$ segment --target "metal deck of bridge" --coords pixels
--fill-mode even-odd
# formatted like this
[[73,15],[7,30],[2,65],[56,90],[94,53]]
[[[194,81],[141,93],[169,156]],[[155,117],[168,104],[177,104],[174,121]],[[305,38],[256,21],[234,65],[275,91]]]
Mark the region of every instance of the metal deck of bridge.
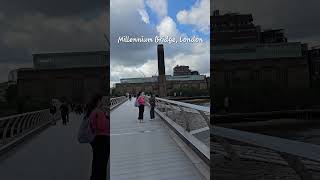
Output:
[[12,151],[6,154],[0,161],[0,179],[7,180],[21,180],[25,179],[44,180],[72,179],[83,180],[89,180],[91,169],[91,162],[92,154],[90,145],[86,144],[79,144],[77,140],[77,133],[81,120],[81,116],[71,113],[70,116],[70,123],[66,126],[62,125],[61,121],[57,121],[57,125],[49,127],[49,128],[34,136],[25,141]]
[[166,179],[197,180],[205,179],[182,149],[178,145],[170,135],[168,126],[157,116],[155,120],[150,121],[149,117],[149,109],[146,105],[144,123],[139,123],[137,119],[138,115],[138,108],[134,107],[134,100],[126,102],[113,111],[111,113],[111,149],[110,170],[111,174],[110,179],[115,180],[137,179],[140,180],[162,180]]
[[[176,179],[191,180],[200,180],[205,178],[196,167],[194,162],[174,139],[173,134],[169,127],[157,116],[155,120],[149,121],[149,110],[147,105],[145,111],[145,123],[137,122],[138,108],[134,107],[133,101],[127,101],[111,111],[111,130],[110,179],[117,180],[127,179],[152,180]],[[92,154],[90,145],[86,144],[79,144],[77,140],[77,133],[82,117],[71,112],[70,117],[70,122],[67,126],[63,126],[60,120],[55,124],[31,137],[24,139],[23,143],[2,156],[0,160],[0,178],[8,180],[34,179],[56,180],[65,179],[88,180],[90,176]]]

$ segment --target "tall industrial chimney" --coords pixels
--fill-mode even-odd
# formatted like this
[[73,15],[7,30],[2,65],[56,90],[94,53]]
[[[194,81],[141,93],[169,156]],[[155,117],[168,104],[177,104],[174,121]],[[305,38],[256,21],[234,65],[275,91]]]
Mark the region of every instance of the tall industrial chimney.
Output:
[[165,67],[164,56],[164,49],[163,44],[159,44],[157,47],[158,59],[158,70],[159,74],[158,78],[159,94],[160,97],[165,97],[167,96],[166,85]]

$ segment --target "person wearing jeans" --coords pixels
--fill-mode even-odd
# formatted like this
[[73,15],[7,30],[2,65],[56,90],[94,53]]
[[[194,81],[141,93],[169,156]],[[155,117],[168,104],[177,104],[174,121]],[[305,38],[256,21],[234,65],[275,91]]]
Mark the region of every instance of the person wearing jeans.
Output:
[[142,92],[138,98],[137,100],[138,102],[139,111],[139,115],[138,120],[139,118],[140,122],[143,122],[144,106],[145,105],[144,94],[143,92]]
[[152,93],[149,99],[150,109],[150,120],[153,120],[155,117],[154,111],[155,107],[155,97]]

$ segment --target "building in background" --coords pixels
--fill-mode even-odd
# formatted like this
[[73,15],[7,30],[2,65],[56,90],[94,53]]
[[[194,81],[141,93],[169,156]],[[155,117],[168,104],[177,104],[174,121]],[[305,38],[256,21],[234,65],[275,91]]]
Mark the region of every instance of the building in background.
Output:
[[199,72],[198,71],[194,71],[190,70],[189,66],[185,66],[183,65],[181,66],[178,65],[174,67],[173,70],[173,76],[178,76],[193,75],[199,75]]
[[[213,78],[215,79],[214,85],[216,89],[235,88],[246,88],[250,85],[260,83],[265,85],[269,83],[270,85],[275,84],[288,88],[309,88],[310,84],[308,56],[308,46],[299,42],[287,42],[283,29],[269,30],[261,31],[259,26],[253,24],[253,16],[250,14],[244,14],[230,13],[222,15],[217,10],[212,19],[215,20],[212,27],[217,37],[214,37],[211,49],[212,67],[215,74]],[[235,33],[237,32],[244,32],[242,33]],[[219,37],[219,35],[224,37]]]
[[8,88],[8,82],[2,82],[4,83],[0,83],[0,104],[2,102],[6,102],[6,92]]
[[98,51],[94,52],[78,52],[35,54],[33,56],[34,68],[20,69],[12,72],[12,82],[16,82],[18,89],[18,96],[40,104],[49,103],[52,98],[61,99],[65,98],[67,101],[75,103],[87,103],[92,96],[97,93],[108,95],[109,83],[109,53],[105,51]]
[[51,53],[33,54],[33,60],[34,68],[37,69],[60,69],[67,68],[88,67],[92,67],[107,66],[107,59],[109,59],[109,54],[104,51],[94,51],[92,52],[80,52],[58,53]]
[[271,29],[269,30],[265,30],[262,32],[261,33],[261,43],[286,43],[287,41],[287,37],[286,39],[285,33],[283,29]]
[[[208,78],[204,75],[190,75],[178,76],[166,75],[166,79],[167,95],[173,95],[174,93],[179,94],[179,89],[188,88],[192,88],[205,91],[209,89]],[[131,93],[129,94],[136,94],[141,91],[146,92],[150,92],[158,94],[157,92],[159,92],[158,85],[158,77],[156,76],[151,76],[153,77],[135,78],[129,78],[121,79],[120,82],[115,85],[115,90],[121,94]]]
[[173,70],[173,74],[174,76],[187,75],[191,75],[191,69],[190,71],[189,66],[180,66],[178,65],[174,67]]
[[252,43],[256,43],[260,42],[260,31],[261,33],[260,26],[253,25],[253,16],[250,14],[242,14],[234,13],[220,14],[219,10],[216,10],[211,17],[211,37],[212,37],[211,41],[212,45],[235,44]]
[[219,11],[215,11],[211,17],[211,31],[214,35],[211,39],[211,81],[213,92],[212,96],[215,96],[216,104],[223,102],[223,98],[227,96],[233,96],[233,102],[235,105],[238,100],[247,103],[238,104],[237,109],[243,108],[250,112],[250,108],[245,109],[247,105],[252,104],[251,110],[261,104],[266,105],[254,111],[262,111],[275,105],[282,104],[284,100],[287,104],[298,105],[304,105],[309,104],[303,101],[303,99],[307,100],[306,96],[312,94],[308,93],[313,83],[313,79],[317,78],[317,63],[320,57],[315,49],[311,53],[308,49],[308,45],[300,42],[288,42],[283,29],[275,29],[262,31],[260,26],[253,23],[253,16],[249,14],[229,13],[221,15]]
[[316,46],[318,47],[313,47],[310,51],[309,49],[309,54],[310,72],[312,74],[310,74],[312,81],[312,86],[316,86],[320,84],[320,46]]

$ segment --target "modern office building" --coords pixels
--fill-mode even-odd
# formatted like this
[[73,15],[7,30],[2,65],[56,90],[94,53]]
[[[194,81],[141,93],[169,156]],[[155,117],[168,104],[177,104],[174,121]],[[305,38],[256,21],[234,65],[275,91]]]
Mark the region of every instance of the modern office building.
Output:
[[180,66],[178,65],[174,67],[173,70],[173,74],[174,76],[187,75],[191,75],[191,69],[190,71],[189,66]]
[[211,43],[212,45],[235,44],[252,43],[256,43],[260,42],[260,31],[261,33],[260,26],[253,25],[253,16],[250,14],[229,13],[225,14],[220,14],[219,10],[216,10],[211,17],[211,38],[212,36]]
[[[272,101],[276,105],[280,104],[285,100],[280,97],[276,97],[278,93],[276,91],[282,91],[283,95],[287,95],[287,99],[297,100],[301,100],[297,105],[306,104],[302,100],[304,95],[297,97],[298,92],[302,92],[307,93],[312,85],[313,78],[316,78],[318,56],[317,50],[313,50],[312,56],[307,45],[300,42],[288,42],[283,29],[274,29],[261,31],[261,26],[253,24],[253,16],[250,14],[241,14],[235,13],[221,14],[216,10],[211,19],[217,21],[212,21],[211,30],[214,34],[211,40],[211,82],[213,91],[212,95],[218,102],[223,104],[223,98],[233,92],[234,104],[237,98],[240,104],[240,100],[247,103],[241,104],[242,108],[250,104],[249,100],[255,94],[259,94],[254,100],[260,103],[252,104],[251,108],[257,105],[266,103],[261,93],[269,93],[270,96],[268,101]],[[273,105],[269,104],[270,109]],[[274,97],[270,97],[273,93]]]
[[44,103],[48,103],[52,98],[60,99],[65,98],[67,101],[77,103],[87,103],[92,96],[97,93],[108,95],[109,83],[109,59],[108,61],[109,52],[97,51],[95,52],[78,52],[35,54],[33,56],[34,68],[20,69],[12,72],[13,81],[17,82],[19,97],[27,97],[33,101]]
[[[211,67],[214,74],[212,77],[214,80],[214,87],[222,89],[225,88],[240,87],[247,88],[251,84],[255,84],[259,82],[264,84],[268,81],[289,88],[308,88],[310,84],[308,53],[308,46],[299,42],[287,42],[283,29],[260,31],[260,26],[253,24],[253,16],[250,14],[244,14],[230,13],[222,15],[216,10],[212,18],[216,20],[212,27],[214,32],[217,32],[216,42],[211,45],[211,56],[212,60]],[[246,32],[251,34],[236,33],[234,32]],[[225,38],[219,36],[225,35]],[[228,39],[229,35],[232,39]]]
[[[159,90],[158,85],[158,77],[156,76],[151,76],[153,77],[135,78],[129,78],[121,79],[119,84],[118,82],[115,87],[116,91],[122,94],[130,93],[131,94],[136,94],[141,91],[146,92],[150,92],[154,93],[158,95]],[[186,88],[195,88],[201,90],[208,90],[210,85],[209,84],[209,79],[204,75],[194,75],[176,76],[166,75],[166,81],[167,95],[169,95],[173,94],[176,90]]]

